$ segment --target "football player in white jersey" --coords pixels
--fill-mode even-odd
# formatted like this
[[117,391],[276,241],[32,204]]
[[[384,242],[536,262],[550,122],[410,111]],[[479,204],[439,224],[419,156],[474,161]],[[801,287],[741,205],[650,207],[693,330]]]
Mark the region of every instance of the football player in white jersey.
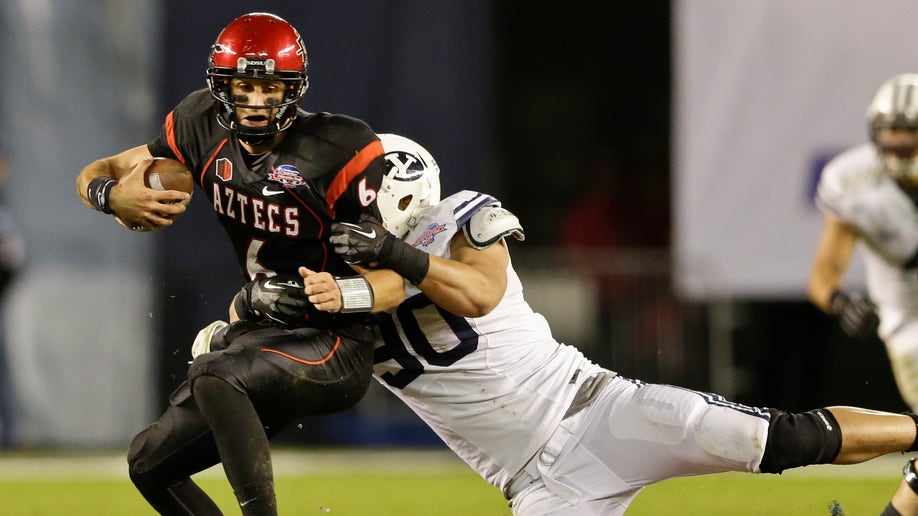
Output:
[[[518,220],[489,195],[464,190],[439,202],[438,166],[430,154],[415,142],[395,135],[380,135],[389,168],[377,200],[386,228],[372,220],[333,226],[331,240],[337,252],[364,273],[362,283],[300,268],[301,278],[283,278],[288,291],[267,291],[258,312],[238,315],[281,319],[307,304],[333,313],[361,306],[382,314],[373,375],[418,414],[463,460],[507,497],[515,515],[621,515],[644,486],[672,477],[730,471],[779,473],[785,469],[819,463],[851,464],[889,453],[915,450],[918,445],[917,417],[848,407],[831,407],[799,413],[739,405],[712,394],[625,378],[593,363],[573,347],[556,342],[546,321],[525,302],[520,281],[513,269],[505,238],[524,236]],[[918,506],[918,477],[899,492],[884,514],[909,514],[910,502]],[[201,353],[222,345],[218,334],[212,341],[207,327],[200,334],[193,352]]]
[[[878,334],[885,344],[899,392],[912,411],[918,411],[918,267],[918,100],[918,74],[907,73],[894,76],[881,85],[867,111],[871,141],[847,150],[829,162],[822,172],[817,191],[816,202],[825,215],[824,227],[818,245],[808,285],[808,296],[813,303],[825,312],[838,317],[841,326],[850,336],[867,337]],[[869,299],[841,287],[858,242],[863,242]]]

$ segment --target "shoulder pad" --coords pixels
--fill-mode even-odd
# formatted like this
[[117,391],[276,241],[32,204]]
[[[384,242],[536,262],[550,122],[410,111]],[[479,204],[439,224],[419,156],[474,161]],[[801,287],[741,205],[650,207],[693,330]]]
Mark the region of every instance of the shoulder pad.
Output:
[[524,241],[524,233],[517,217],[507,210],[498,206],[486,206],[474,213],[462,228],[465,236],[470,245],[477,249],[486,249],[501,239],[511,235],[520,241]]

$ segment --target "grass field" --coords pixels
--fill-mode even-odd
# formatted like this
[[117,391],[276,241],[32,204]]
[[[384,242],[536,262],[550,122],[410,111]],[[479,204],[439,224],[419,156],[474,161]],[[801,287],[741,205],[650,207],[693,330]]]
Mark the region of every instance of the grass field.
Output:
[[[339,451],[282,449],[275,452],[275,469],[281,515],[380,516],[507,516],[511,513],[499,492],[486,483],[449,452],[439,450],[425,451]],[[647,488],[632,506],[627,515],[841,515],[854,516],[879,514],[898,484],[905,457],[893,454],[861,465],[841,467],[813,466],[776,475],[727,474],[670,480]],[[127,479],[123,453],[97,454],[0,453],[0,514],[16,516],[114,516],[155,515]],[[212,468],[196,477],[200,484],[212,494],[227,515],[239,514],[231,492],[219,468]]]

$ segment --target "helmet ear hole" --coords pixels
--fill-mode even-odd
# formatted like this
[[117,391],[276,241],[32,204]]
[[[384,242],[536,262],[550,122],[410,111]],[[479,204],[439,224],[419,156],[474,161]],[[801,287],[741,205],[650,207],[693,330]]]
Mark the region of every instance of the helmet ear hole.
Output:
[[400,200],[398,204],[398,209],[401,211],[405,211],[408,209],[411,202],[414,196],[412,193],[403,197]]

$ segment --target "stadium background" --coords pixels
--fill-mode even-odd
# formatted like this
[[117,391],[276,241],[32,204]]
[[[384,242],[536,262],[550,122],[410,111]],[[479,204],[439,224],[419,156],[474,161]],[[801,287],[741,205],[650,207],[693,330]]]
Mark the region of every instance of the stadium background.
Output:
[[[7,197],[27,236],[29,264],[6,303],[8,371],[15,387],[14,426],[3,429],[14,447],[117,448],[156,416],[187,365],[189,344],[198,328],[223,314],[240,281],[227,245],[200,198],[177,226],[152,234],[132,234],[80,205],[72,186],[80,165],[146,141],[157,131],[165,112],[189,90],[201,87],[208,48],[221,27],[243,11],[264,10],[282,15],[299,28],[309,49],[311,85],[304,108],[357,115],[380,132],[400,132],[420,139],[441,162],[445,193],[468,187],[493,193],[525,223],[527,242],[510,244],[530,302],[548,317],[559,339],[577,345],[597,361],[630,376],[712,390],[742,402],[800,409],[839,403],[903,410],[880,342],[852,343],[802,296],[821,218],[808,198],[819,164],[840,149],[865,139],[863,112],[874,89],[886,76],[913,68],[917,35],[908,25],[918,8],[907,1],[761,0],[656,0],[618,5],[612,13],[591,2],[554,2],[374,0],[241,2],[5,0],[1,5],[0,135],[13,167]],[[386,392],[376,386],[358,408],[343,414],[306,421],[284,438],[303,443],[437,446],[437,439]],[[577,206],[591,206],[602,215],[579,223]]]

